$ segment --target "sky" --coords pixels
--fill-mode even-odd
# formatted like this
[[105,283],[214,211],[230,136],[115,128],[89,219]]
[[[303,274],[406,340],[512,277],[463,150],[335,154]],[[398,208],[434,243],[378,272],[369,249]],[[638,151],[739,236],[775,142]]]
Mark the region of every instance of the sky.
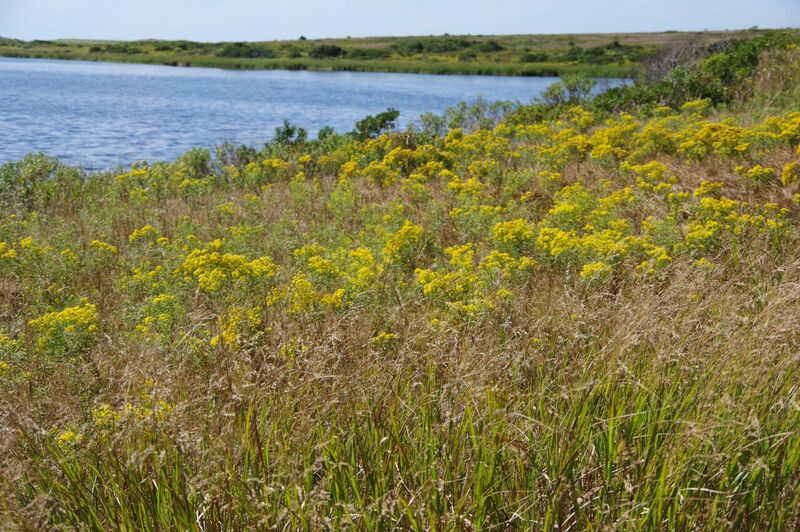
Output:
[[721,29],[800,27],[800,0],[25,0],[0,0],[0,36],[29,40],[68,38],[130,40],[153,38],[207,41],[253,41],[297,38],[302,35],[311,38],[390,35],[564,33],[614,32]]

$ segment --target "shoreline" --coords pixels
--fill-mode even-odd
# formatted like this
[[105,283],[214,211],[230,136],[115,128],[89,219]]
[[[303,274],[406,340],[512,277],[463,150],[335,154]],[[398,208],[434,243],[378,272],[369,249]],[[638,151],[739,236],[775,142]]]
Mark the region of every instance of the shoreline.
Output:
[[12,59],[31,59],[92,62],[96,63],[135,64],[172,67],[177,68],[210,68],[233,71],[239,70],[243,71],[274,70],[323,72],[358,72],[480,76],[507,77],[558,77],[571,74],[579,74],[594,78],[634,79],[638,72],[638,65],[605,65],[553,64],[547,63],[524,65],[501,63],[428,63],[409,61],[363,61],[342,59],[338,60],[277,59],[254,62],[234,61],[223,59],[179,59],[166,61],[158,58],[98,57],[63,54],[42,54],[8,53],[0,50],[0,57]]
[[[110,41],[73,39],[24,41],[19,39],[0,37],[0,57],[73,60],[215,68],[230,70],[289,70],[404,73],[447,75],[535,77],[555,77],[576,74],[597,78],[633,78],[655,57],[676,47],[693,46],[709,46],[716,43],[757,37],[771,30],[749,29],[691,32],[598,33],[506,35],[445,35],[308,39],[232,42],[205,42],[152,39],[128,41]],[[798,29],[787,29],[791,33],[797,33]]]

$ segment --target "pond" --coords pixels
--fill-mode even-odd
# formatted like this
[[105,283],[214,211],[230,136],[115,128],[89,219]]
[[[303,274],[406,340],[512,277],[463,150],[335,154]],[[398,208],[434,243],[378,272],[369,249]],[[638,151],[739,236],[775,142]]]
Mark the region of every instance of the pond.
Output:
[[[327,125],[341,132],[351,130],[357,120],[393,107],[401,111],[399,126],[404,127],[426,112],[441,112],[458,102],[478,99],[530,101],[558,78],[466,76],[443,76],[418,74],[288,71],[244,71],[131,64],[48,60],[0,58],[0,162],[15,160],[31,152],[41,152],[89,169],[108,168],[141,160],[172,160],[192,147],[211,147],[227,142],[259,146],[269,139],[285,119],[313,134]],[[623,80],[599,80],[598,89],[620,84]]]

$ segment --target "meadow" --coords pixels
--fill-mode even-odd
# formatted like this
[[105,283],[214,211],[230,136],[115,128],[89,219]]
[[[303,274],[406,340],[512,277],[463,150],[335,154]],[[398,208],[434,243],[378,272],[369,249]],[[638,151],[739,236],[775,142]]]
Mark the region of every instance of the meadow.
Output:
[[243,69],[272,69],[395,72],[446,74],[553,76],[579,73],[594,77],[631,78],[648,56],[691,43],[692,48],[765,34],[765,30],[751,29],[734,31],[679,32],[610,34],[479,36],[440,36],[307,39],[301,35],[297,40],[282,41],[209,43],[204,42],[147,40],[126,42],[69,40],[34,41],[0,38],[0,56],[122,62]]
[[348,135],[326,130],[313,140],[288,123],[264,148],[223,146],[215,154],[195,149],[173,162],[141,162],[125,170],[89,174],[39,154],[0,167],[0,524],[11,529],[161,530],[300,529],[792,529],[800,525],[800,49],[796,35],[767,35],[707,54],[654,83],[620,88],[592,100],[576,81],[567,79],[537,103],[494,114],[466,106],[406,131],[391,130],[393,112],[365,119]]

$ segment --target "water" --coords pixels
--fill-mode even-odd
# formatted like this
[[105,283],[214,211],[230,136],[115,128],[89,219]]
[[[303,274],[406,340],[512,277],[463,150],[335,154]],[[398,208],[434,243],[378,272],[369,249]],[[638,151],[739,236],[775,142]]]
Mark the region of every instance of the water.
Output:
[[529,101],[557,79],[541,78],[419,75],[415,74],[287,71],[246,71],[73,61],[0,58],[0,162],[18,159],[31,152],[41,152],[89,169],[108,168],[141,160],[172,160],[192,147],[212,147],[224,142],[257,146],[268,140],[285,118],[313,134],[326,125],[341,132],[351,130],[357,120],[393,107],[401,111],[399,124],[402,128],[427,112],[440,112],[459,102],[478,99]]

